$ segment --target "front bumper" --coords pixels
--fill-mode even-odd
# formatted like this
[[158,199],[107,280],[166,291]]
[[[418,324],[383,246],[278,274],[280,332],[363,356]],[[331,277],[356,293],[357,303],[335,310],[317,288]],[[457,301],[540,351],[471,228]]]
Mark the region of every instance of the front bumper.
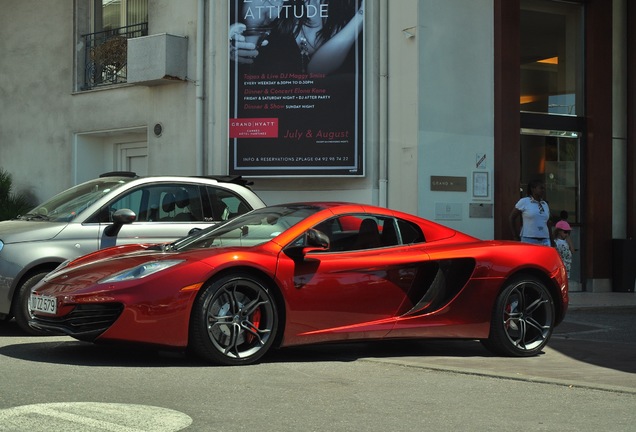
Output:
[[51,333],[64,334],[68,335],[79,340],[92,342],[111,326],[119,317],[124,309],[123,305],[119,303],[106,303],[104,304],[84,304],[78,305],[69,313],[60,317],[47,317],[43,315],[33,316],[28,324],[35,329],[46,331]]

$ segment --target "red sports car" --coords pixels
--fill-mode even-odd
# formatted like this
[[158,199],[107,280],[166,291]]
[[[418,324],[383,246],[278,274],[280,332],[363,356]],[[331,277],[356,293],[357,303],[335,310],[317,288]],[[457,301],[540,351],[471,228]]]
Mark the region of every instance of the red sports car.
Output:
[[[568,304],[568,282],[563,264],[555,248],[500,241],[483,241],[413,215],[367,205],[325,202],[278,205],[255,210],[224,224],[198,232],[170,244],[117,246],[90,254],[60,266],[35,287],[31,297],[31,327],[66,334],[80,340],[97,342],[126,341],[180,349],[189,348],[208,361],[228,365],[253,364],[274,347],[324,342],[397,338],[449,338],[478,339],[493,352],[509,356],[535,356],[547,343],[555,326],[563,320]],[[123,219],[134,220],[134,214]]]

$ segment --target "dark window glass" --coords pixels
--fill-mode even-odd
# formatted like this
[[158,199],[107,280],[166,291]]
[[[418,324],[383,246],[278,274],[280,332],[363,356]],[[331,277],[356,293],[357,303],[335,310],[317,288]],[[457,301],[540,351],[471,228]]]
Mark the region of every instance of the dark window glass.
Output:
[[557,221],[563,211],[567,212],[569,223],[578,223],[580,219],[579,204],[578,198],[580,190],[579,154],[580,142],[579,133],[562,131],[532,130],[522,130],[521,141],[521,173],[520,198],[527,195],[526,186],[529,181],[535,179],[540,179],[544,181],[546,188],[545,198],[549,205],[552,219]]
[[521,0],[521,60],[521,88],[520,111],[583,116],[583,87],[584,83],[583,70],[583,6],[577,3],[561,1],[541,0]]
[[111,30],[135,24],[144,23],[148,21],[148,0],[95,0],[94,5],[93,19],[94,25],[94,32]]

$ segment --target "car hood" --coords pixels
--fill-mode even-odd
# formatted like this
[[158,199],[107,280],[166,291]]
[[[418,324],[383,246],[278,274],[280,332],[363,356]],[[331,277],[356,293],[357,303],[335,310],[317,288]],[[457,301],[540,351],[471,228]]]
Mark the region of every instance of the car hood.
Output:
[[33,221],[13,220],[0,222],[0,240],[6,244],[50,240],[60,233],[68,224],[64,222]]
[[[192,266],[191,271],[186,272],[194,277],[202,272],[196,270],[202,266],[210,269],[209,265],[204,262],[211,255],[224,255],[231,252],[232,248],[209,249],[201,249],[183,252],[164,252],[155,248],[150,248],[146,245],[132,245],[121,249],[128,251],[114,255],[102,254],[97,252],[72,262],[66,267],[58,269],[47,275],[35,289],[39,292],[45,292],[50,289],[46,287],[41,291],[41,285],[50,284],[55,287],[52,292],[59,293],[81,292],[84,288],[99,285],[102,280],[123,271],[154,261],[174,260],[184,261],[173,268],[185,265]],[[135,279],[125,282],[118,282],[117,286],[137,285],[141,279]],[[148,276],[146,278],[163,277],[169,269]],[[103,284],[102,289],[107,289],[112,283]]]

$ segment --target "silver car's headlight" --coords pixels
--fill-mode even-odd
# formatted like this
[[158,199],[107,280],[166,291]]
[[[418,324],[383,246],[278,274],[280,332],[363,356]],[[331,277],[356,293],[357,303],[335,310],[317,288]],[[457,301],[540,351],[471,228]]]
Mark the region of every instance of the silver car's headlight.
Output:
[[0,251],[3,249],[4,245],[4,244],[0,239]]
[[100,281],[100,283],[104,283],[119,282],[140,279],[169,268],[181,263],[185,260],[164,260],[162,261],[151,261],[126,270],[122,271]]

